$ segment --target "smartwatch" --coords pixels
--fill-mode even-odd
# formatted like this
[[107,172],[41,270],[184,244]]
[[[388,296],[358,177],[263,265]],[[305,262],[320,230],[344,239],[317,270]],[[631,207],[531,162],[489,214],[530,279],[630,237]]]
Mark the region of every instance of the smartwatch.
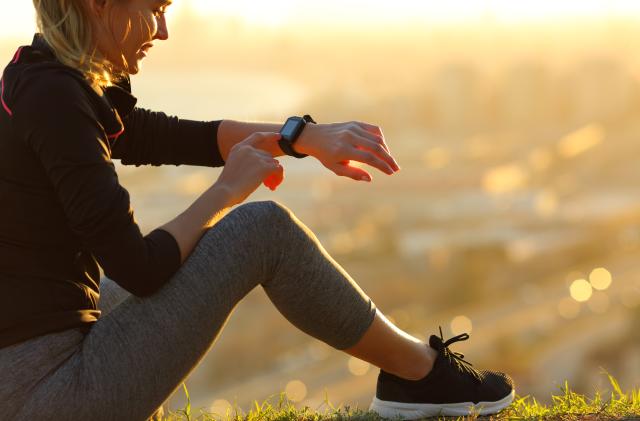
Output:
[[293,145],[297,140],[307,123],[317,124],[310,115],[305,115],[302,117],[294,116],[288,118],[280,130],[281,138],[279,141],[279,145],[281,149],[285,154],[299,158],[303,158],[309,155],[298,153],[293,149]]

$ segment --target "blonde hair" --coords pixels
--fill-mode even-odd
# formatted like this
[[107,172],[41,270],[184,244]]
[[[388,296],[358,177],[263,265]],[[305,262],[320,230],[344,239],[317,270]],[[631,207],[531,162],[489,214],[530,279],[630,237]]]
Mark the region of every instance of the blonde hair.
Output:
[[85,0],[33,0],[36,13],[38,30],[51,48],[59,61],[64,64],[80,71],[90,83],[96,83],[103,86],[112,85],[115,80],[124,76],[122,72],[116,72],[112,64],[103,57],[95,48],[90,16],[83,4]]

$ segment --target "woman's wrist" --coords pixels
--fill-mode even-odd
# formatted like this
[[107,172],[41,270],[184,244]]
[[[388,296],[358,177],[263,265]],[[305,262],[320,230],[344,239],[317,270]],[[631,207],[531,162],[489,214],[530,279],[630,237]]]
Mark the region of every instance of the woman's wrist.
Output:
[[213,196],[216,200],[214,201],[226,207],[230,207],[237,204],[234,199],[234,193],[233,188],[224,182],[216,181],[205,193],[206,195]]
[[314,139],[317,138],[317,134],[322,128],[322,124],[306,124],[300,135],[297,140],[293,145],[294,150],[299,153],[308,155],[313,156],[315,152],[314,143]]
[[[241,142],[251,135],[257,132],[278,132],[281,126],[280,124],[266,123],[259,123],[243,122],[231,120],[223,120],[220,124],[218,130],[218,144],[222,158],[226,161],[231,148],[237,143]],[[274,157],[282,156],[284,154],[277,143],[268,146],[264,149]]]

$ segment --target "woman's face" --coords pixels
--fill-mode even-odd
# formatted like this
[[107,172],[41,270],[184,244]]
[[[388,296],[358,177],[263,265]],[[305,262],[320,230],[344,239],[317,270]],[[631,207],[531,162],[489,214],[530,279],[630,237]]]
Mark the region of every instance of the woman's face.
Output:
[[171,4],[171,0],[93,0],[97,12],[98,24],[95,31],[97,48],[117,69],[132,74],[137,74],[140,68],[141,60],[146,57],[148,51],[153,45],[154,40],[168,40],[168,31],[165,16],[166,8]]

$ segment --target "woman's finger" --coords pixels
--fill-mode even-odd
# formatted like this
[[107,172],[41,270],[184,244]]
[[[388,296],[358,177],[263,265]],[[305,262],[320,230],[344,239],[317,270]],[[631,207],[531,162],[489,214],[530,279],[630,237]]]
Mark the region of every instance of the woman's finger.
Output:
[[366,129],[363,125],[367,123],[354,123],[353,129],[356,133],[363,137],[381,145],[385,149],[387,153],[391,153],[389,148],[385,140],[383,135],[374,132]]
[[384,138],[384,136],[382,132],[382,129],[378,126],[377,126],[362,122],[357,122],[358,125],[362,127],[369,132],[380,136]]
[[284,178],[284,169],[277,160],[274,159],[275,163],[271,162],[272,165],[275,165],[275,169],[271,171],[269,175],[265,178],[263,182],[265,186],[269,188],[270,190],[275,191],[282,182]]
[[360,136],[355,136],[352,145],[358,148],[370,151],[376,155],[381,159],[387,163],[395,172],[400,168],[395,160],[381,144],[371,140],[368,138]]
[[371,152],[369,151],[353,148],[347,154],[347,159],[353,160],[367,164],[389,175],[391,175],[395,172],[391,166]]
[[262,159],[266,162],[272,164],[278,164],[279,166],[279,161],[273,158],[273,156],[268,152],[264,150],[260,149],[256,147],[253,147],[253,153]]
[[[356,122],[354,128],[357,133],[363,137],[381,145],[386,151],[385,159],[394,169],[396,171],[401,170],[397,162],[393,157],[380,127],[371,125],[367,123],[360,122]],[[388,158],[392,158],[390,162]]]
[[282,167],[279,161],[269,156],[270,157],[263,157],[259,160],[262,164],[265,171],[269,173],[282,169]]
[[273,143],[278,141],[281,137],[281,133],[263,132],[256,132],[248,137],[243,141],[252,146],[261,150],[265,150],[273,144]]
[[368,172],[360,168],[351,166],[349,161],[343,161],[327,167],[337,175],[346,177],[351,178],[357,181],[363,181],[370,182],[372,179]]

